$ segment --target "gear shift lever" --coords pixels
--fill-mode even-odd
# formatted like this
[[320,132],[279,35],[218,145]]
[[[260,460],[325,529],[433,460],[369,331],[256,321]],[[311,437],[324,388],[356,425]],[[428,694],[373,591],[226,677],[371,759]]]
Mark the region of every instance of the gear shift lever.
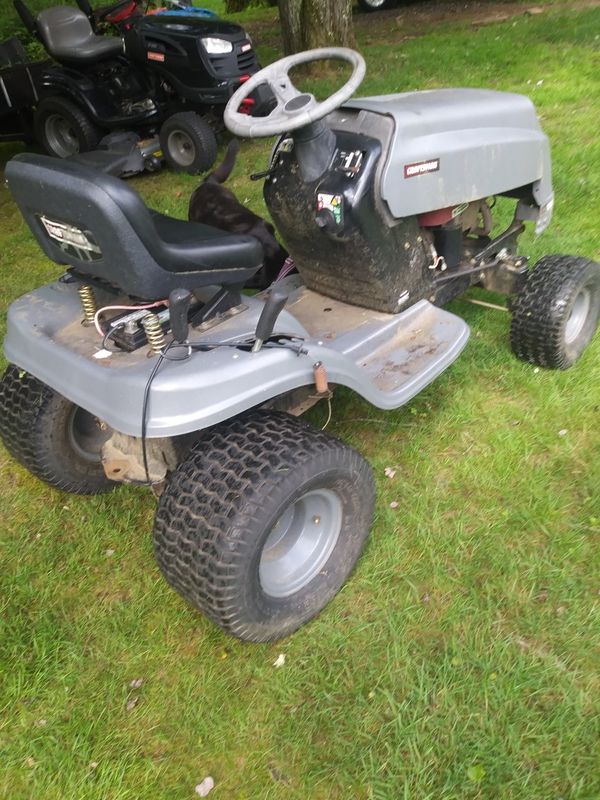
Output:
[[188,314],[192,295],[188,289],[177,288],[171,291],[169,295],[169,305],[170,325],[172,334],[175,341],[182,343],[187,340],[189,331]]

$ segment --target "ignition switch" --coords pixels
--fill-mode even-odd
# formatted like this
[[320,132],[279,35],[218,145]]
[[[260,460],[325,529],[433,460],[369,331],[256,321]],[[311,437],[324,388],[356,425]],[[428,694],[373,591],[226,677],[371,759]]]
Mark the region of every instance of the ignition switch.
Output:
[[318,227],[327,232],[335,232],[338,227],[338,225],[333,214],[330,210],[322,208],[318,211],[315,217],[315,222]]
[[343,198],[341,194],[334,194],[319,192],[317,195],[317,212],[315,218],[315,222],[319,228],[329,233],[338,233],[343,227]]

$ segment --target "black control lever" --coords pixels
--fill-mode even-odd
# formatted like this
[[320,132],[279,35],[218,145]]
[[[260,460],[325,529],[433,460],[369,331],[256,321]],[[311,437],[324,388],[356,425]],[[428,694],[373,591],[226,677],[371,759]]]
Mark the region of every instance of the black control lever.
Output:
[[169,295],[169,314],[171,331],[175,341],[182,343],[187,340],[189,330],[188,313],[192,297],[191,292],[186,289],[178,288],[171,291]]
[[271,336],[277,319],[284,307],[289,295],[279,288],[273,288],[265,303],[258,321],[255,333],[255,342],[251,352],[258,352],[261,348],[264,342]]
[[268,178],[276,171],[276,166],[271,167],[267,170],[256,173],[250,174],[250,181],[257,181],[261,179]]

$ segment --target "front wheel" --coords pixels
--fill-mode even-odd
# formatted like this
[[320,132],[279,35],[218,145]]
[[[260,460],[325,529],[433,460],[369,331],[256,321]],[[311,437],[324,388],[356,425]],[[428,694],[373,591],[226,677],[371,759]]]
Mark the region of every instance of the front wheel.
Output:
[[169,584],[189,602],[227,632],[242,639],[256,642],[271,641],[286,636],[317,615],[339,590],[356,563],[369,532],[374,508],[374,485],[370,467],[362,456],[345,444],[288,415],[274,412],[253,412],[213,427],[203,436],[174,473],[158,504],[154,532],[155,553],[160,568]]
[[217,153],[217,143],[215,134],[208,122],[196,113],[191,111],[177,113],[168,118],[161,127],[159,136],[161,148],[165,159],[169,167],[175,171],[184,172],[195,174],[207,171],[214,163]]
[[513,351],[519,358],[542,367],[558,369],[567,369],[575,363],[591,340],[597,327],[600,316],[600,264],[585,258],[559,255],[543,257],[528,276],[525,285],[514,302],[511,329],[511,343]]
[[23,466],[33,474],[50,485],[63,491],[78,494],[95,494],[111,490],[116,484],[105,476],[101,460],[101,447],[111,434],[110,430],[94,416],[71,402],[32,376],[10,364],[0,382],[0,437],[9,453]]

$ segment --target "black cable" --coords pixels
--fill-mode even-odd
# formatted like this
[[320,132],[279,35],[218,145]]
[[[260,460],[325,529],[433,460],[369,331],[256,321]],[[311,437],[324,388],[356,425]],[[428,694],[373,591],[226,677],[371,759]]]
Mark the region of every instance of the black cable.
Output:
[[146,443],[147,423],[148,410],[151,385],[157,373],[165,358],[164,354],[168,351],[172,343],[170,343],[159,355],[157,360],[153,367],[145,386],[143,399],[142,414],[141,438],[143,462],[147,483],[151,485],[148,463]]
[[[111,327],[103,337],[102,348],[108,350],[108,343],[110,339],[114,334],[118,330],[122,327],[124,327],[124,323],[123,325],[118,325]],[[115,352],[114,350],[110,352]]]
[[[186,357],[179,359],[167,359],[170,360],[187,360],[190,356],[192,352],[197,352],[210,351],[222,347],[226,347],[251,350],[255,340],[254,338],[250,338],[241,341],[221,342],[212,342],[206,341],[178,343],[172,342],[173,349],[184,348],[189,351]],[[282,341],[267,341],[263,343],[263,349],[288,349],[298,354],[306,352],[303,347],[304,339],[297,338],[298,343],[282,338]],[[274,338],[278,338],[276,334]]]

